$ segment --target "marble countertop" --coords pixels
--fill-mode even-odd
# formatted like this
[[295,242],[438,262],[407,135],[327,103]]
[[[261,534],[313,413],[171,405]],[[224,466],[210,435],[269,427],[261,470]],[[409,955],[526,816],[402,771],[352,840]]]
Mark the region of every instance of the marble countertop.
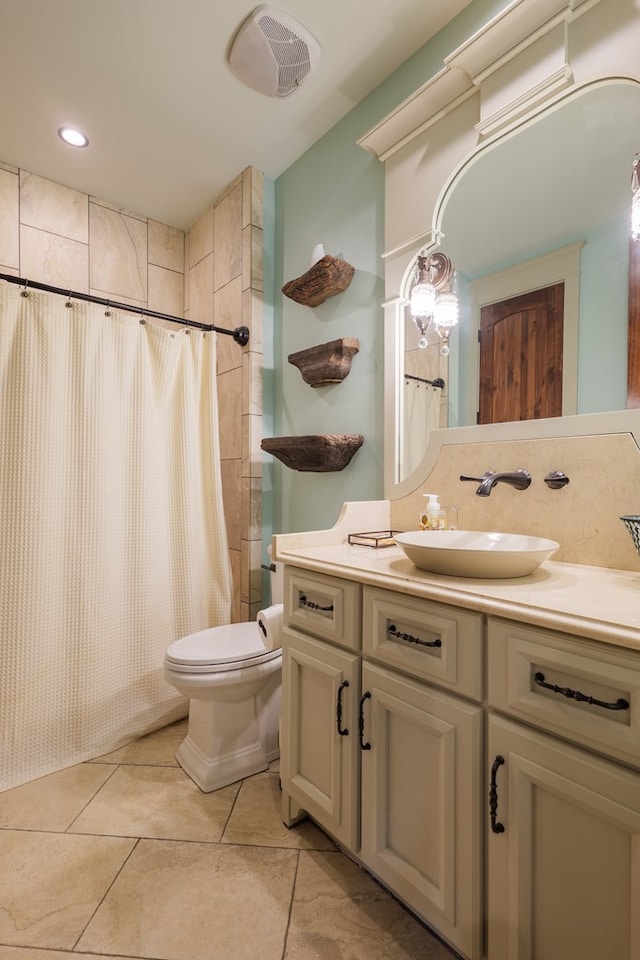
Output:
[[532,574],[523,578],[502,580],[468,579],[427,573],[415,567],[398,546],[376,548],[339,543],[301,546],[285,535],[277,538],[275,560],[299,567],[481,612],[491,616],[503,617],[640,651],[640,573],[571,563],[546,561]]

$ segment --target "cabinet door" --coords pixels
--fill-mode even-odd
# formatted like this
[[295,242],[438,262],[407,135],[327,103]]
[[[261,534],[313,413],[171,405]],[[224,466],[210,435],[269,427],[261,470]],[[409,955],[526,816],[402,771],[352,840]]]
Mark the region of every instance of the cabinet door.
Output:
[[357,750],[357,715],[360,687],[360,657],[286,628],[283,632],[282,726],[281,735],[281,769],[282,789],[305,811],[334,837],[354,853],[359,844],[359,760]]
[[498,717],[489,718],[489,766],[492,771],[489,844],[488,955],[492,960],[638,960],[640,951],[640,774]]
[[474,960],[481,956],[483,927],[481,910],[482,882],[482,709],[368,663],[363,667],[362,832],[361,859],[376,876],[460,951]]

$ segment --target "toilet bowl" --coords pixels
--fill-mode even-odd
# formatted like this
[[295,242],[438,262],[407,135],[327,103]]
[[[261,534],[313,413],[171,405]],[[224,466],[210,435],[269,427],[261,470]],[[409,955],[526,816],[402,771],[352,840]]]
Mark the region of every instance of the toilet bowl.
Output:
[[[176,760],[202,791],[209,792],[266,769],[279,755],[278,731],[279,727],[282,656],[279,637],[274,637],[271,629],[267,638],[256,620],[204,629],[175,641],[167,649],[164,660],[164,678],[189,700],[188,732],[176,754]],[[272,597],[275,604],[281,604],[281,570],[272,577]]]

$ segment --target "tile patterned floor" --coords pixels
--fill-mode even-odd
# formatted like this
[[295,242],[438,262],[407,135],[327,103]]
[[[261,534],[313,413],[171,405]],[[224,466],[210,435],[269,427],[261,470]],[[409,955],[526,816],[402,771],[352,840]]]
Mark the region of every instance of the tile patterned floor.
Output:
[[281,822],[277,763],[270,770],[210,794],[203,794],[178,766],[173,755],[186,730],[182,721],[90,763],[81,764],[0,794],[0,960],[92,960],[107,955],[113,960],[340,960],[452,960],[453,955],[361,869],[336,849],[332,841],[312,823],[304,822],[289,831]]

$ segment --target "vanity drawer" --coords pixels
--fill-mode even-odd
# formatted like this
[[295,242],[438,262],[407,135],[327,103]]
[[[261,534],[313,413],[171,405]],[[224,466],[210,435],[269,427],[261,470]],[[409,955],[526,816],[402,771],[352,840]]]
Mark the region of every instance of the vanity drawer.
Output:
[[363,593],[363,651],[373,659],[415,677],[429,681],[477,701],[483,699],[483,619],[482,614],[372,587],[365,587]]
[[360,650],[360,630],[361,586],[357,583],[293,567],[286,566],[284,573],[284,623],[319,638],[331,641],[341,646],[356,650]]
[[531,723],[636,767],[640,767],[640,652],[490,617],[488,624],[488,692],[490,705],[504,713]]

